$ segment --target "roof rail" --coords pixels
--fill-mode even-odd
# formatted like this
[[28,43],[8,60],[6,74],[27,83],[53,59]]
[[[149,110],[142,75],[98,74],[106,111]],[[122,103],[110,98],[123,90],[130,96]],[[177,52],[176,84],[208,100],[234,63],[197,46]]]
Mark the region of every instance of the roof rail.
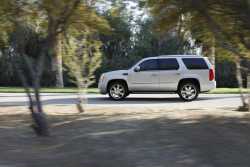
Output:
[[156,57],[190,57],[195,56],[200,57],[202,56],[196,55],[161,55]]

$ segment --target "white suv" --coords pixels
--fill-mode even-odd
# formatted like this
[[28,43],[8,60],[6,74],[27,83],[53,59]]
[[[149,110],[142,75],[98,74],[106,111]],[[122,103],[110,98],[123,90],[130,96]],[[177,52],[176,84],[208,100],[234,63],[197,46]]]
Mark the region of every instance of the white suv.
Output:
[[136,64],[128,70],[124,70],[114,71],[102,74],[100,78],[98,86],[102,94],[109,94],[110,98],[114,100],[120,100],[125,98],[131,93],[154,93],[171,92],[175,92],[185,101],[190,101],[195,100],[198,96],[200,92],[205,92],[210,90],[216,88],[216,84],[214,71],[212,66],[206,57],[204,57],[193,55],[165,55],[167,56],[151,57],[143,59]]

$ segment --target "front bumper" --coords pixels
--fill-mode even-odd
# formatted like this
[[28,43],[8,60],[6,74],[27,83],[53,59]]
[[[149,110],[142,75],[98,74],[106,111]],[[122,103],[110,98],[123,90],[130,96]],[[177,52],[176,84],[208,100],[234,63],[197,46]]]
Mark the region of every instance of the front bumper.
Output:
[[103,94],[107,94],[107,85],[105,79],[101,77],[100,81],[99,79],[98,88],[100,93]]
[[100,93],[103,94],[107,94],[107,92],[106,88],[102,87],[103,86],[98,86],[99,90]]

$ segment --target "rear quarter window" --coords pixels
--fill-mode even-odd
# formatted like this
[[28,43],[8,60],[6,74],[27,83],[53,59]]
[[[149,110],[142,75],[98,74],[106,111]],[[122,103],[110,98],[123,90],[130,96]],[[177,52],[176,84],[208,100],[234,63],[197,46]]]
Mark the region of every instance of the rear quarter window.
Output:
[[183,58],[182,60],[185,65],[187,68],[187,69],[192,70],[200,70],[205,69],[203,70],[208,69],[209,69],[209,68],[206,62],[203,58]]

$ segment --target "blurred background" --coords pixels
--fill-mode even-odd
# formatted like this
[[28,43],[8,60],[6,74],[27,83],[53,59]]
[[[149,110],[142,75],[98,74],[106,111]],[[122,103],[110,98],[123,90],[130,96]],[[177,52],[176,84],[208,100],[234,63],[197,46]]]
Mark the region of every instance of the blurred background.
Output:
[[211,0],[201,1],[203,2],[187,0],[185,1],[155,0],[56,0],[52,1],[46,0],[39,1],[33,0],[2,0],[0,10],[0,86],[22,86],[21,82],[11,63],[13,58],[9,55],[12,48],[19,54],[24,54],[35,59],[42,53],[46,54],[45,66],[43,75],[41,79],[41,85],[44,87],[71,87],[75,85],[70,72],[69,55],[77,55],[77,52],[81,54],[87,54],[84,58],[83,66],[85,77],[94,78],[90,85],[92,87],[96,87],[98,79],[101,73],[113,70],[129,68],[137,61],[145,57],[172,54],[195,54],[209,57],[216,69],[216,78],[218,87],[238,87],[237,76],[237,62],[239,66],[244,88],[247,84],[247,76],[250,70],[249,53],[250,36],[249,29],[249,5],[247,0],[235,1],[223,0],[219,2]]

